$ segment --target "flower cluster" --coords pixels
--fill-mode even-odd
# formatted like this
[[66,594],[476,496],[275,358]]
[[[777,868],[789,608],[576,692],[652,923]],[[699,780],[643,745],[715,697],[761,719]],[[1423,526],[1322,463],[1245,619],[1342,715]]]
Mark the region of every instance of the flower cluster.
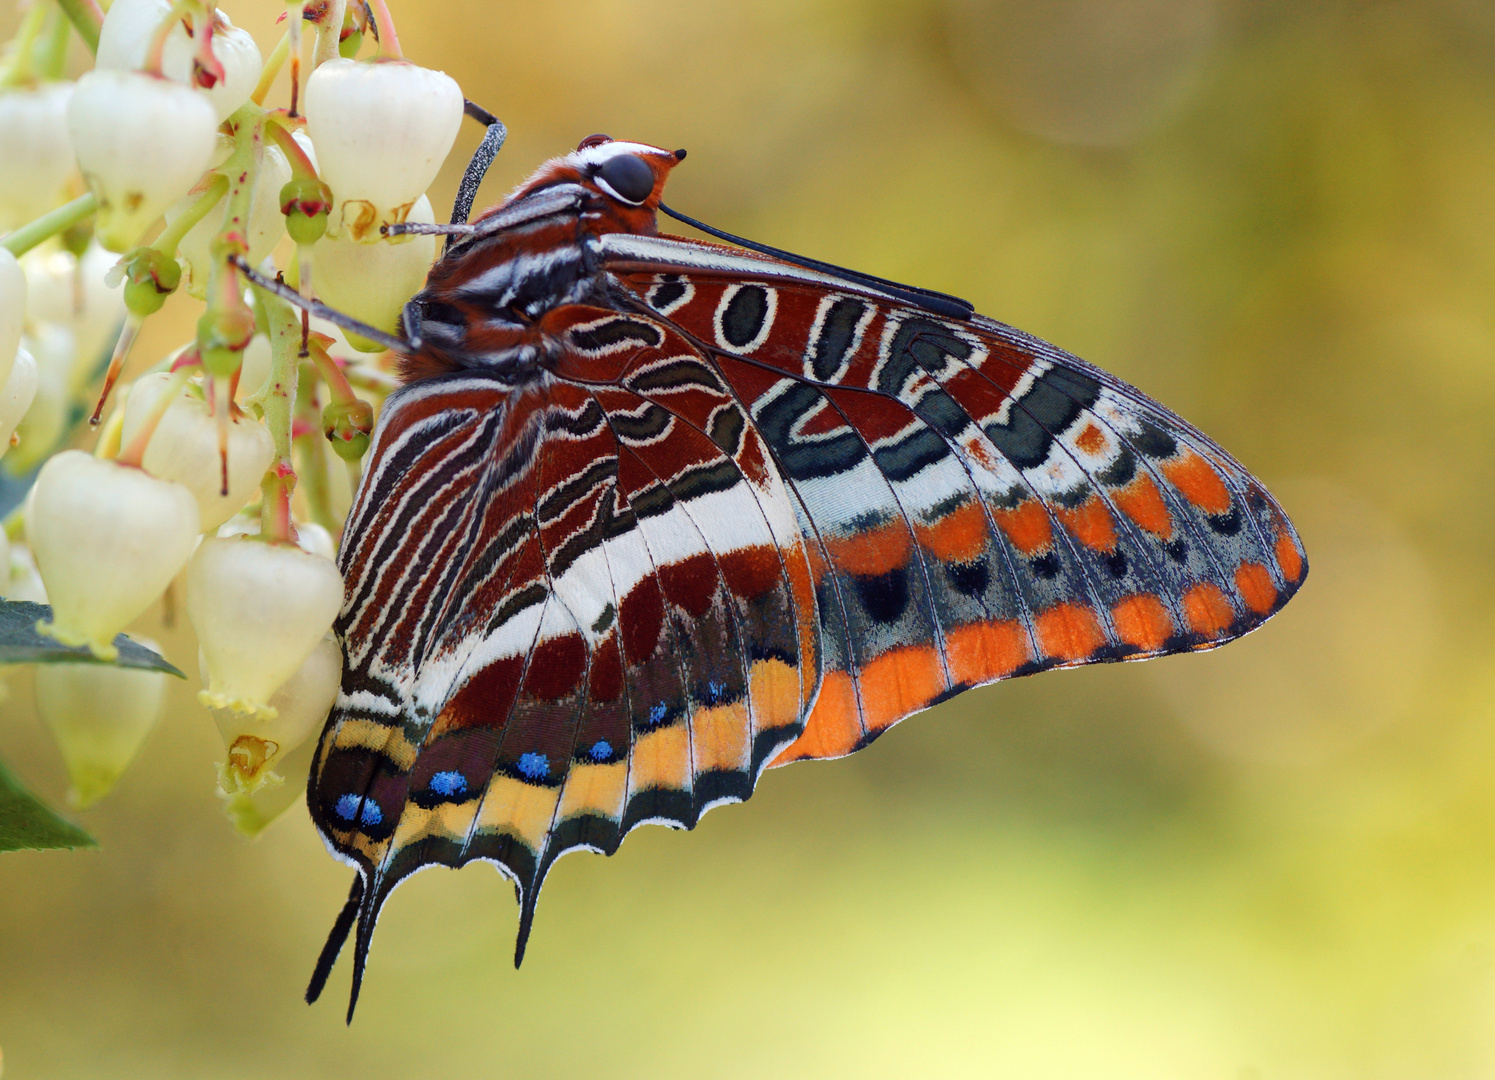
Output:
[[[394,383],[378,343],[315,321],[245,280],[247,265],[384,333],[396,332],[402,304],[419,289],[436,252],[432,235],[383,236],[384,225],[434,220],[425,192],[452,146],[463,112],[463,95],[450,77],[404,60],[384,3],[289,3],[282,40],[268,53],[207,0],[115,0],[101,19],[90,0],[36,0],[0,65],[0,499],[14,503],[0,535],[0,595],[51,604],[37,631],[103,661],[115,660],[117,635],[175,590],[199,643],[205,705],[227,746],[217,777],[231,816],[245,832],[260,828],[299,791],[314,735],[337,693],[342,660],[331,628],[343,598],[334,545],[379,403]],[[107,794],[162,710],[164,675],[94,663],[54,663],[37,668],[37,709],[58,738],[79,806]],[[159,361],[130,356],[142,325],[176,293],[200,308],[195,338]],[[65,81],[66,38],[75,30],[97,47],[94,70]],[[288,67],[285,108],[265,104]]]

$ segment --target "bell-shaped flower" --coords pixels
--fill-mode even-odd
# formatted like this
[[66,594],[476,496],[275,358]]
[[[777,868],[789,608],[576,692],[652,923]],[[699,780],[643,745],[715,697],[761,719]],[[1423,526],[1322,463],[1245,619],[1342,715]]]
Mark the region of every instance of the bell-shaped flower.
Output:
[[92,241],[80,257],[64,249],[34,249],[20,260],[27,277],[27,323],[33,328],[45,322],[68,328],[73,337],[75,360],[71,373],[72,385],[79,389],[95,377],[107,351],[112,350],[125,312],[122,289],[109,285],[106,279],[119,257]]
[[[223,811],[237,832],[252,840],[302,797],[306,789],[306,781],[314,758],[318,739],[312,737],[294,749],[281,755],[264,783],[252,792],[237,791],[230,793],[220,787],[218,793],[223,802]],[[282,777],[284,782],[277,782],[271,777]]]
[[[198,42],[179,13],[165,41],[161,59],[161,74],[183,85],[201,85],[214,106],[219,120],[224,120],[248,100],[263,69],[262,56],[251,34],[234,27],[222,10],[214,9],[209,17],[213,30],[211,44],[212,54],[223,70],[211,87],[194,81]],[[173,0],[113,0],[102,25],[95,62],[97,69],[143,71],[158,29],[172,14]]]
[[0,245],[0,383],[3,383],[19,347],[27,310],[28,292],[26,275],[15,256],[7,249]]
[[[69,802],[79,809],[87,808],[111,791],[162,714],[168,676],[163,672],[98,664],[62,662],[36,665],[35,676],[36,712],[51,731],[64,759],[70,781]],[[140,642],[156,649],[154,642]]]
[[366,240],[378,238],[380,225],[405,221],[414,204],[430,184],[453,145],[463,114],[463,96],[456,82],[442,72],[421,68],[403,60],[357,61],[336,58],[320,65],[306,81],[305,106],[309,134],[317,149],[320,176],[331,187],[337,203],[327,224],[330,235]]
[[273,544],[246,537],[204,539],[190,561],[187,577],[186,608],[208,666],[208,685],[198,699],[210,708],[225,708],[273,719],[278,715],[269,698],[296,672],[330,628],[342,602],[342,579],[333,562],[288,544]]
[[95,69],[79,79],[68,108],[69,129],[82,173],[99,202],[95,233],[106,248],[121,252],[137,244],[145,230],[175,199],[190,189],[208,165],[216,144],[217,114],[204,93],[165,79],[135,72]]
[[22,350],[34,358],[36,375],[32,400],[22,415],[15,431],[17,445],[12,448],[6,464],[12,474],[21,474],[41,464],[59,445],[65,437],[73,420],[74,396],[71,374],[76,357],[73,334],[64,327],[53,324],[42,324],[23,338]]
[[[316,734],[326,719],[338,693],[342,667],[341,651],[334,636],[326,633],[295,672],[268,699],[275,716],[270,717],[262,713],[248,715],[225,708],[214,708],[211,713],[228,750],[227,760],[219,768],[219,787],[225,794],[253,794],[268,784],[278,784],[285,776],[279,771],[287,756]],[[200,653],[200,667],[206,670],[206,656]],[[305,775],[295,778],[304,787]]]
[[[333,308],[391,334],[399,334],[402,308],[421,288],[437,252],[435,235],[411,235],[391,238],[372,243],[361,243],[346,235],[334,238],[329,233],[313,247],[314,287],[321,300]],[[434,221],[430,200],[422,194],[411,209],[408,220],[416,222]],[[381,351],[384,347],[347,332],[350,345],[365,351]]]
[[148,475],[144,470],[71,449],[52,456],[38,474],[27,511],[27,536],[53,608],[52,619],[37,628],[65,645],[86,645],[101,659],[113,660],[118,654],[112,639],[156,600],[190,556],[200,527],[196,500],[184,486]]
[[28,350],[19,349],[3,384],[0,388],[0,458],[10,449],[11,439],[34,400],[37,391],[38,379],[37,364]]
[[[279,190],[291,178],[291,169],[283,153],[275,146],[265,148],[260,174],[255,183],[249,218],[249,252],[246,258],[251,264],[258,265],[268,256],[285,231],[285,219],[280,210]],[[177,252],[186,269],[182,284],[191,296],[204,300],[211,272],[210,247],[223,226],[225,202],[221,201],[182,237]],[[193,202],[196,196],[189,193],[166,210],[165,217],[169,224]],[[220,136],[212,167],[220,166],[232,150],[232,142],[227,136]]]
[[16,87],[0,90],[0,230],[12,229],[54,208],[63,201],[64,186],[77,167],[67,128],[67,108],[73,85],[69,82],[51,82],[30,88]]
[[[307,553],[335,561],[335,543],[329,531],[316,523],[299,521],[294,522],[297,546]],[[261,533],[261,522],[259,511],[244,511],[231,518],[217,529],[217,537],[225,539],[238,536],[258,537]]]
[[[223,488],[223,464],[219,453],[219,424],[205,400],[184,388],[162,414],[148,440],[141,464],[150,475],[176,482],[190,490],[197,501],[202,531],[213,531],[258,494],[260,483],[274,456],[273,440],[265,425],[240,412],[229,419],[227,450],[227,494]],[[153,373],[133,383],[125,409],[121,446],[132,446],[172,378],[168,373]]]

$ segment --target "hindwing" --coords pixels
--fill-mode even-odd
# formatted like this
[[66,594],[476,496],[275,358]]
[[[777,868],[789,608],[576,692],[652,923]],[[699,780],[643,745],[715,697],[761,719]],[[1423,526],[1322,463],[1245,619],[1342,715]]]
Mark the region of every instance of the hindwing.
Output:
[[417,380],[388,399],[340,556],[348,594],[336,629],[349,646],[342,692],[320,742],[307,800],[328,844],[361,872],[340,927],[359,916],[355,988],[380,904],[402,878],[426,865],[492,861],[514,881],[521,901],[520,958],[543,876],[558,855],[580,848],[611,853],[630,829],[650,821],[688,829],[712,805],[748,798],[766,765],[850,754],[908,715],[971,686],[1052,668],[1214,647],[1259,625],[1294,594],[1307,567],[1289,519],[1257,480],[1205,436],[1135,389],[1062,351],[989,319],[954,320],[809,270],[707,243],[629,235],[604,238],[609,304],[561,306],[544,317],[553,347],[534,376],[516,385],[475,370]]

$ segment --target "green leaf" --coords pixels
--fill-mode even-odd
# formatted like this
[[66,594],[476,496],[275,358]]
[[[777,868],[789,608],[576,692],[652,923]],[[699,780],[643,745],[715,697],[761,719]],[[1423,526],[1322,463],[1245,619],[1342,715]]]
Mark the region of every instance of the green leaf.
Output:
[[31,794],[0,761],[0,851],[38,849],[97,847],[97,843],[90,835],[60,816]]
[[[37,621],[51,618],[51,607],[22,601],[0,600],[0,664],[15,664],[49,662],[112,663],[97,659],[87,647],[68,647],[38,633],[36,627]],[[120,653],[113,664],[123,667],[162,671],[184,679],[184,673],[153,651],[120,634],[113,640]]]

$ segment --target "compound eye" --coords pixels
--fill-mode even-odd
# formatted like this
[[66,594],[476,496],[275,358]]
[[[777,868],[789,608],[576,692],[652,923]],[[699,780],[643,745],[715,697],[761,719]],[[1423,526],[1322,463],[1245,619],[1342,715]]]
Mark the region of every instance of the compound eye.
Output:
[[601,165],[596,175],[611,191],[624,201],[639,204],[648,198],[654,188],[654,173],[641,158],[631,155],[621,154],[611,158]]

